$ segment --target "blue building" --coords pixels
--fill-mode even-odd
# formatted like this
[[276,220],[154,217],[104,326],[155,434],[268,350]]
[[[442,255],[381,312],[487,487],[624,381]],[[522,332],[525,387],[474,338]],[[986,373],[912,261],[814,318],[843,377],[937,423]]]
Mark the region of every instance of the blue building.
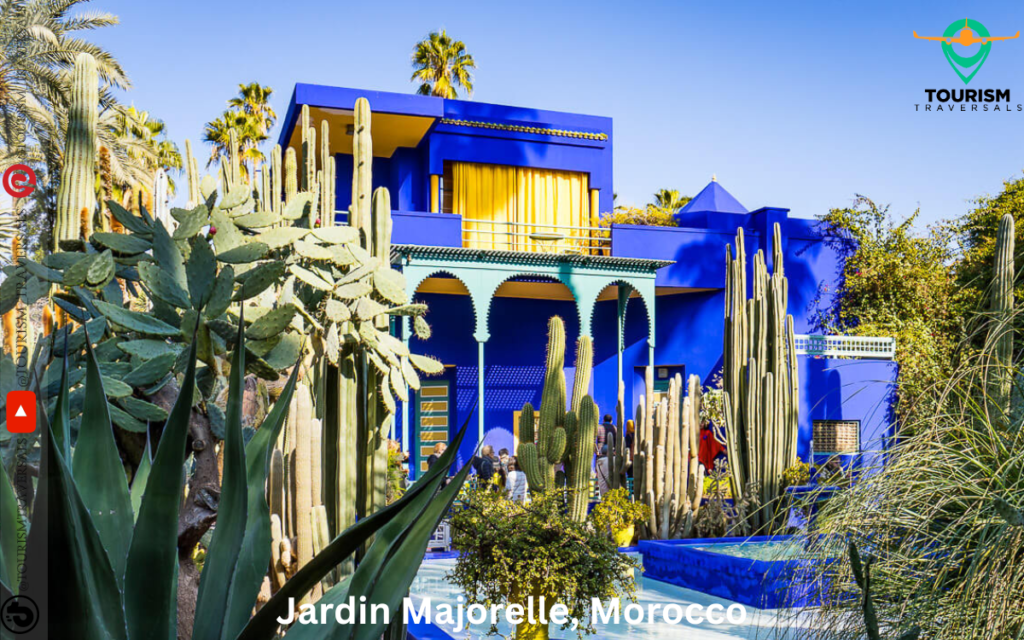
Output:
[[[434,443],[443,442],[468,418],[477,424],[477,437],[466,443],[460,457],[466,460],[481,438],[498,449],[515,450],[517,415],[525,402],[539,404],[548,317],[557,314],[565,319],[569,341],[588,334],[596,345],[592,394],[603,414],[614,410],[618,380],[625,381],[627,407],[635,407],[642,392],[645,366],[654,366],[657,392],[676,374],[697,374],[708,386],[722,366],[725,248],[743,226],[749,256],[761,248],[770,259],[773,225],[780,225],[799,353],[801,413],[800,454],[805,461],[812,448],[818,456],[876,454],[892,431],[891,400],[896,372],[891,339],[814,336],[816,311],[828,303],[843,260],[812,220],[791,217],[788,209],[776,207],[746,208],[714,180],[676,214],[679,227],[598,226],[599,216],[613,210],[612,123],[610,118],[411,95],[301,84],[295,87],[280,139],[282,147],[300,145],[299,118],[302,107],[308,105],[312,122],[329,121],[337,170],[337,209],[342,216],[351,201],[353,106],[358,97],[367,97],[372,108],[373,185],[389,187],[393,205],[393,262],[405,273],[410,295],[429,305],[430,340],[420,341],[403,325],[395,328],[413,351],[437,356],[446,366],[444,375],[428,380],[403,409],[394,431],[413,458],[412,475],[422,469]],[[572,358],[567,356],[567,379],[573,380]]]

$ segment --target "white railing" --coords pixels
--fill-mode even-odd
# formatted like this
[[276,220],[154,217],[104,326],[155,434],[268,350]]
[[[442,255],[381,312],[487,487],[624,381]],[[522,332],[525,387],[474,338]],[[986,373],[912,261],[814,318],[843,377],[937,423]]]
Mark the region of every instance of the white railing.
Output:
[[611,237],[609,228],[585,226],[553,225],[463,218],[462,223],[463,246],[473,248],[553,253],[596,255],[610,255]]
[[796,354],[802,355],[857,358],[894,359],[896,346],[895,338],[889,337],[877,337],[826,335],[795,335]]

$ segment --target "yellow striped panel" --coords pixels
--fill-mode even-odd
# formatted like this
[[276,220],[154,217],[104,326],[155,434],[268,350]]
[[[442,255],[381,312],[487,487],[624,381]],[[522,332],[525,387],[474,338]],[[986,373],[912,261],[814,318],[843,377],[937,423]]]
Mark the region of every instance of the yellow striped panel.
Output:
[[446,398],[448,394],[448,390],[447,385],[440,385],[436,386],[425,386],[421,387],[420,392],[421,397],[442,397]]

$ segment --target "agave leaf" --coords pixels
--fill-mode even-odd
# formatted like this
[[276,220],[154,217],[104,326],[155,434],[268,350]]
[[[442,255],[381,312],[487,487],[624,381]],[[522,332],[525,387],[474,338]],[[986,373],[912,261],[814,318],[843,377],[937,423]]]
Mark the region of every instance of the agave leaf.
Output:
[[115,440],[110,415],[104,393],[105,385],[90,343],[86,341],[87,360],[84,404],[81,425],[72,460],[73,477],[84,505],[88,508],[104,548],[107,552],[118,586],[122,585],[134,520],[127,482]]
[[16,592],[20,579],[18,568],[24,557],[24,540],[21,535],[26,525],[22,517],[16,494],[4,468],[0,464],[0,520],[5,524],[0,530],[0,581],[10,589]]
[[340,563],[362,546],[372,536],[398,517],[415,519],[423,513],[425,503],[429,504],[436,494],[437,488],[447,475],[466,433],[469,423],[469,417],[454,438],[451,444],[438,460],[400,499],[358,522],[340,534],[325,548],[295,574],[263,607],[258,610],[238,636],[236,640],[272,640],[277,632],[279,625],[276,618],[284,617],[289,608],[291,600],[299,600]]
[[[370,564],[368,572],[373,577],[365,589],[357,588],[355,576],[348,595],[355,596],[358,602],[365,593],[368,602],[386,604],[389,610],[402,616],[400,604],[407,593],[422,562],[429,539],[458,496],[471,467],[467,463],[447,486],[443,488],[419,515],[395,539],[389,546],[383,559],[379,560],[375,572],[371,563],[364,559],[356,573],[365,566]],[[380,636],[389,621],[379,622],[342,627],[341,637],[356,640],[374,640]],[[386,538],[382,532],[380,541],[375,539],[374,546],[384,544]]]
[[[95,524],[77,488],[66,463],[57,446],[43,446],[46,451],[47,505],[47,526],[30,529],[27,554],[34,557],[36,548],[45,545],[48,565],[48,602],[60,615],[50,616],[48,624],[51,637],[74,638],[101,638],[113,640],[128,640],[119,583]],[[70,424],[66,423],[60,427],[64,433],[70,432]],[[67,403],[66,388],[61,394]],[[52,431],[49,439],[54,442]]]
[[287,415],[291,398],[297,382],[299,367],[294,365],[291,375],[274,407],[245,448],[247,497],[247,518],[244,537],[237,560],[234,577],[231,582],[224,619],[223,637],[234,638],[249,619],[263,579],[271,560],[270,512],[265,490],[269,468],[270,455]]
[[183,478],[182,470],[186,457],[185,447],[191,413],[196,371],[196,342],[193,338],[182,388],[165,424],[146,484],[128,558],[125,581],[124,604],[132,640],[166,640],[176,635],[177,547],[178,518]]
[[120,233],[106,232],[96,232],[90,238],[90,242],[124,255],[131,255],[143,253],[147,251],[151,248],[151,242],[138,235],[128,235]]
[[108,209],[116,220],[127,229],[133,233],[146,237],[150,237],[154,234],[152,229],[145,219],[135,215],[128,211],[114,200],[107,200]]
[[[70,409],[68,396],[71,387],[84,377],[84,370],[74,383],[70,382],[67,361],[67,348],[60,356],[60,386],[52,393],[40,394],[40,398],[47,398],[52,395],[56,395],[53,429],[53,443],[60,451],[63,458],[68,461],[71,456]],[[67,340],[65,332],[63,340]]]
[[142,500],[152,465],[152,441],[147,431],[146,445],[139,465],[133,477],[130,488],[130,492],[133,509],[137,520]]
[[[219,640],[223,637],[233,637],[228,631],[226,613],[229,609],[241,551],[244,541],[248,516],[248,495],[246,461],[242,432],[242,399],[245,383],[244,317],[240,316],[233,360],[231,368],[225,423],[225,436],[222,447],[224,461],[217,521],[200,580],[196,608],[195,623],[192,640]],[[249,612],[253,604],[251,600],[246,605]]]

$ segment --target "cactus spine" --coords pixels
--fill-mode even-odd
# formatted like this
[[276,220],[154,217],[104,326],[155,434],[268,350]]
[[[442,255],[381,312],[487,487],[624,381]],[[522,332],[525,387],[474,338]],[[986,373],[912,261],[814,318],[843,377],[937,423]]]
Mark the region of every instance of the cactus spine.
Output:
[[598,421],[598,410],[592,399],[586,393],[591,376],[593,348],[590,338],[586,336],[580,338],[577,345],[576,377],[574,381],[572,405],[579,409],[566,411],[566,384],[564,372],[565,329],[563,320],[556,316],[549,320],[546,365],[539,418],[534,430],[534,408],[530,403],[525,404],[520,415],[518,460],[526,474],[529,487],[532,493],[555,489],[556,466],[564,463],[567,486],[569,490],[569,514],[580,522],[585,519],[589,497],[594,444]]
[[737,231],[735,259],[727,245],[727,270],[724,343],[723,395],[733,496],[739,500],[748,482],[755,483],[762,507],[752,514],[752,526],[759,530],[772,527],[775,521],[775,510],[782,491],[782,472],[797,459],[798,411],[798,381],[792,316],[787,314],[788,284],[784,272],[780,226],[776,224],[773,230],[773,274],[769,276],[763,251],[759,250],[754,258],[752,297],[747,299],[746,258],[742,228]]
[[54,251],[59,250],[59,241],[79,239],[81,233],[91,235],[93,211],[95,207],[95,176],[96,132],[98,116],[98,73],[95,59],[89,53],[80,53],[76,59],[73,72],[65,154],[57,200],[57,212],[54,231]]
[[1015,240],[1015,225],[1013,215],[1008,213],[1001,218],[997,232],[991,305],[993,324],[989,332],[993,363],[989,377],[989,399],[991,410],[996,416],[1007,415],[1009,411],[1012,385],[1013,349],[1014,334],[1013,327],[1014,290],[1015,273],[1014,262]]

